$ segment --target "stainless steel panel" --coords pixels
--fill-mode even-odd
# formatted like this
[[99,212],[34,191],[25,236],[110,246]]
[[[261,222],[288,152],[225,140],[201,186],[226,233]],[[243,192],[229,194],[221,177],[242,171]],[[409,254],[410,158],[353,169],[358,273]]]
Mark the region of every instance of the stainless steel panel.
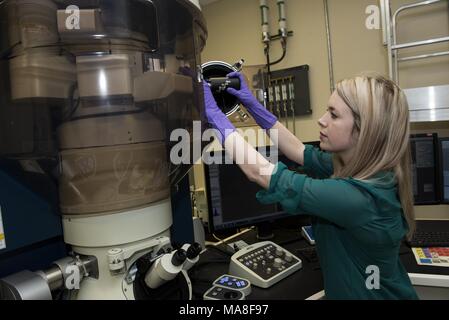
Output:
[[409,105],[411,121],[414,122],[439,121],[445,121],[449,120],[449,85],[444,85],[442,86],[435,86],[418,88],[406,89],[404,91],[407,97]]

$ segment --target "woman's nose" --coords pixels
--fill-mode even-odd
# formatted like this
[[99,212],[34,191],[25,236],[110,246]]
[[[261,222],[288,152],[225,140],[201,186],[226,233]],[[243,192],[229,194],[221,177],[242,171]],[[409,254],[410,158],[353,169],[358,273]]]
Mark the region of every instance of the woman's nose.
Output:
[[318,121],[318,125],[323,128],[327,126],[326,125],[323,119],[324,117],[320,118]]

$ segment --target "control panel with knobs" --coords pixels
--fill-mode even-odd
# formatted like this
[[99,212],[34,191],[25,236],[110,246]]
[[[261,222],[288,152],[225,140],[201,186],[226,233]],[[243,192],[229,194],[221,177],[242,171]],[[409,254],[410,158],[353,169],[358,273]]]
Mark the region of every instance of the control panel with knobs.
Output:
[[297,257],[280,246],[270,241],[264,241],[246,247],[240,250],[232,256],[229,270],[229,274],[248,279],[252,285],[264,288],[270,287],[298,270],[302,268],[302,261]]

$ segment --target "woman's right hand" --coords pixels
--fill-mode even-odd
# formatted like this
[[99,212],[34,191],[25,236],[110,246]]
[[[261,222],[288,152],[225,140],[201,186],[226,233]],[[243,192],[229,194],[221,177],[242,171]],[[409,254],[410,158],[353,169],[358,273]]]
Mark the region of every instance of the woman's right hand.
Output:
[[248,86],[244,77],[240,72],[234,72],[227,75],[227,77],[232,78],[240,78],[241,87],[239,91],[233,88],[228,88],[227,91],[230,94],[236,97],[246,108],[251,115],[256,121],[259,126],[266,130],[270,129],[277,123],[278,119],[263,106],[259,102],[254,96]]
[[237,72],[233,72],[227,75],[228,78],[238,78],[240,81],[240,90],[237,90],[233,88],[228,88],[227,91],[230,94],[236,97],[248,110],[251,109],[256,108],[259,103],[252,93],[248,86],[245,78],[241,73]]

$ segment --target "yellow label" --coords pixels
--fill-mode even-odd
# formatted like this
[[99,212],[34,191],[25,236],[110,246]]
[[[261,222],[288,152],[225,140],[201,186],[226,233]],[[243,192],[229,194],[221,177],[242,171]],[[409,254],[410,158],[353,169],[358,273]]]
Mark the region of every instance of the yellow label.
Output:
[[0,205],[0,250],[2,250],[6,248],[5,237],[3,225],[2,216],[2,208]]

